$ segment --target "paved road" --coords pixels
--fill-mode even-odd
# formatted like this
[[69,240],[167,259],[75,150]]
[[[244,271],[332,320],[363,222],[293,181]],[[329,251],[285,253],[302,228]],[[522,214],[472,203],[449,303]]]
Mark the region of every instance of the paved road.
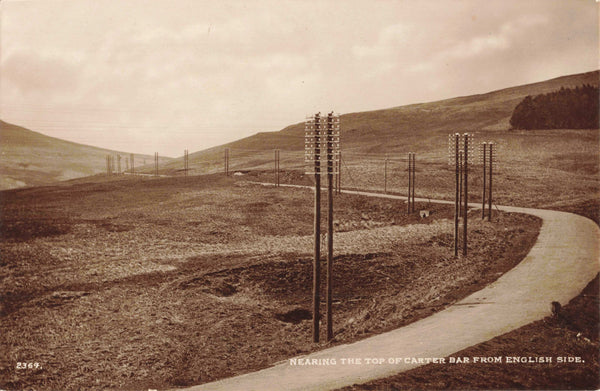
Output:
[[[338,346],[301,357],[306,361],[324,364],[329,360],[329,365],[293,365],[290,360],[260,371],[188,388],[188,391],[221,390],[329,390],[390,376],[423,365],[426,361],[419,362],[419,358],[442,358],[540,319],[550,314],[552,301],[557,301],[564,305],[581,292],[600,270],[599,255],[600,230],[594,222],[584,217],[564,212],[516,207],[498,206],[503,211],[526,213],[542,218],[543,222],[537,242],[523,261],[492,284],[450,307],[427,318],[398,329],[350,344]],[[407,199],[403,197],[363,192],[343,191],[347,193],[353,193],[386,198]],[[361,365],[343,363],[342,359],[362,359]],[[365,359],[384,359],[384,364],[367,363]]]

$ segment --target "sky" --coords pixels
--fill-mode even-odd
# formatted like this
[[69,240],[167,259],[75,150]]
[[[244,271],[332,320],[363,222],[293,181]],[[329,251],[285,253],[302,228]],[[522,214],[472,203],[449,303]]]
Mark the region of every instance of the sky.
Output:
[[173,0],[1,0],[0,5],[0,119],[43,133],[72,141],[127,152],[181,156],[184,150],[197,151],[265,131],[277,131],[319,111],[344,113],[371,110],[474,94],[599,69],[599,9],[596,0],[345,0],[328,1],[296,0],[235,1]]

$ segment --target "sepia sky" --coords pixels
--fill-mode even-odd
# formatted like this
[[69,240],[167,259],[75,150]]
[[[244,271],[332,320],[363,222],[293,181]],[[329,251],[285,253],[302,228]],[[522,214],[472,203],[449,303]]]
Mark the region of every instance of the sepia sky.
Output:
[[69,0],[3,0],[0,4],[0,118],[54,137],[129,152],[181,156],[185,148],[195,151],[265,131],[279,130],[317,111],[335,111],[341,113],[370,110],[473,94],[598,69],[598,3],[593,0],[469,0],[339,1]]

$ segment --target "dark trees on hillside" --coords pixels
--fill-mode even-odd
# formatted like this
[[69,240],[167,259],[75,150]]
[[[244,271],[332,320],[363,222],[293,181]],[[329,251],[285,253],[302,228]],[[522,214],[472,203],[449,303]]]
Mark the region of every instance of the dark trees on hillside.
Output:
[[550,93],[538,95],[533,97],[527,96],[514,109],[510,122],[511,126],[515,129],[581,129],[600,128],[599,121],[599,88],[587,84],[574,89],[564,88]]

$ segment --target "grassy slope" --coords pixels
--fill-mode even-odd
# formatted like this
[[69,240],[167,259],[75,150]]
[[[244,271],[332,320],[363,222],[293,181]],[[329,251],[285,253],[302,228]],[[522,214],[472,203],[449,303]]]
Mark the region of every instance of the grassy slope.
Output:
[[[600,72],[594,71],[501,90],[483,94],[372,111],[341,115],[343,165],[342,169],[343,187],[384,190],[384,158],[389,155],[387,191],[403,194],[407,186],[405,153],[412,151],[417,155],[417,196],[452,199],[454,192],[454,178],[447,165],[447,137],[449,133],[470,131],[475,134],[475,142],[492,141],[496,144],[497,165],[494,178],[494,201],[498,204],[508,204],[576,211],[592,218],[599,205],[600,194],[598,145],[600,141],[598,130],[551,130],[509,131],[509,120],[514,108],[525,96],[539,94],[584,84],[598,85]],[[191,175],[223,171],[223,148],[230,148],[230,170],[273,170],[273,149],[281,149],[281,169],[303,171],[304,124],[298,123],[277,132],[260,133],[234,142],[190,155]],[[477,202],[481,197],[482,171],[476,167],[470,177],[470,201]],[[166,174],[181,174],[182,160],[176,159],[163,167]]]
[[[474,131],[482,133],[506,133],[509,127],[509,120],[515,106],[526,96],[550,92],[565,87],[573,87],[584,83],[598,85],[599,81],[599,71],[566,76],[537,83],[514,87],[483,94],[449,99],[435,102],[414,104],[380,110],[345,114],[341,116],[343,147],[345,151],[368,153],[391,154],[412,151],[436,150],[428,154],[432,156],[440,155],[438,149],[441,140],[444,158],[446,136],[447,132],[466,131]],[[236,163],[250,169],[264,164],[264,158],[271,160],[273,149],[281,149],[287,152],[296,152],[298,157],[304,146],[303,134],[304,126],[302,122],[287,127],[279,132],[263,132],[228,144],[191,154],[190,159],[191,168],[201,171],[221,168],[223,148],[230,148],[233,152],[238,151],[238,155],[232,154],[232,167],[236,168]],[[256,157],[263,157],[262,163],[253,165],[248,163],[245,155]],[[174,169],[182,165],[180,161],[174,161],[164,167]],[[281,158],[285,160],[285,152]],[[265,151],[262,155],[258,151]]]
[[[545,207],[561,207],[567,202],[585,203],[591,198],[598,198],[598,130],[509,132],[509,119],[515,106],[523,97],[584,84],[599,85],[599,70],[496,91],[489,93],[372,111],[346,114],[341,117],[344,166],[342,172],[345,187],[358,187],[383,190],[383,158],[387,155],[397,160],[390,162],[388,190],[402,192],[405,187],[403,171],[405,164],[401,159],[410,151],[416,152],[419,181],[417,191],[419,195],[435,198],[451,198],[454,185],[446,167],[447,133],[468,131],[476,133],[476,141],[492,140],[498,144],[500,166],[498,168],[496,202]],[[104,172],[106,151],[50,138],[2,122],[2,156],[0,189],[26,184],[33,185]],[[223,169],[223,149],[230,148],[230,169],[235,170],[270,170],[273,166],[273,149],[281,149],[281,168],[287,170],[301,170],[303,166],[303,123],[298,123],[277,132],[264,132],[224,145],[189,154],[191,175],[219,172]],[[161,173],[171,175],[183,175],[183,158],[161,161]],[[18,134],[15,143],[6,143],[11,133]],[[154,169],[149,165],[137,171],[150,173]]]
[[[123,156],[122,167],[125,168],[125,158],[128,154],[62,140],[44,135],[15,125],[0,121],[0,189],[48,184],[53,182],[96,174],[106,171],[106,155],[119,153]],[[147,159],[150,163],[154,157],[145,155],[135,155],[136,160]],[[162,158],[163,162],[167,162],[168,158]]]
[[[310,191],[249,185],[234,178],[214,175],[189,178],[98,177],[51,186],[3,191],[0,207],[0,332],[0,388],[10,390],[37,389],[41,390],[170,389],[176,386],[196,384],[262,368],[289,357],[323,348],[326,344],[310,344],[310,320],[305,320],[311,307],[312,195]],[[405,214],[403,202],[343,194],[336,196],[336,248],[334,290],[336,344],[346,343],[418,320],[478,289],[516,264],[530,248],[540,227],[534,217],[513,214],[500,216],[491,224],[473,216],[469,225],[471,250],[469,260],[451,258],[451,205],[431,205],[432,215],[427,219]],[[16,369],[18,362],[39,362],[43,368],[34,370]]]

